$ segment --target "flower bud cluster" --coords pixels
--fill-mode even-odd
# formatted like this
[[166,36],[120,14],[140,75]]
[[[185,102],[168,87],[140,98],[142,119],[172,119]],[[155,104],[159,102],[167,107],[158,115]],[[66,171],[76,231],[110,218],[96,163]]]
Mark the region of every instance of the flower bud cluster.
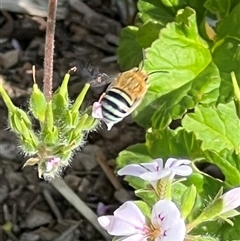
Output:
[[[86,134],[90,131],[94,130],[98,125],[98,121],[91,116],[91,108],[89,108],[83,112],[79,111],[86,94],[90,86],[87,83],[73,104],[71,104],[68,95],[68,85],[70,74],[67,72],[61,85],[52,96],[51,100],[47,101],[43,92],[39,89],[38,85],[34,83],[29,103],[29,111],[26,112],[15,106],[4,89],[1,84],[0,91],[1,95],[8,109],[8,115],[9,125],[12,131],[16,133],[20,143],[20,148],[25,155],[31,156],[31,158],[27,160],[24,166],[33,165],[37,164],[39,176],[45,179],[50,179],[59,174],[69,163],[75,149],[83,145]],[[35,130],[34,127],[33,122],[30,117],[34,117],[39,122],[40,130]]]

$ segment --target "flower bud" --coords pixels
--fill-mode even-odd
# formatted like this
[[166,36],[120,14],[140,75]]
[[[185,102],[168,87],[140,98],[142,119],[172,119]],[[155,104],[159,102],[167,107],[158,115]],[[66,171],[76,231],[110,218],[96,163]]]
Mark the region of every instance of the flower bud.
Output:
[[68,84],[70,76],[70,74],[68,73],[66,74],[65,75],[63,81],[59,89],[54,93],[52,98],[53,112],[54,117],[56,120],[64,116],[65,112],[67,109],[69,105],[68,90]]
[[43,93],[39,89],[37,84],[34,84],[32,93],[30,97],[30,107],[34,117],[42,123],[43,123],[45,119],[46,109],[46,105],[47,105],[45,97]]
[[194,206],[197,192],[196,191],[196,187],[193,185],[189,186],[191,187],[186,188],[188,189],[183,193],[181,200],[181,215],[184,219],[191,213],[192,209]]
[[85,83],[85,85],[81,92],[78,96],[71,108],[72,112],[78,112],[78,111],[80,108],[85,97],[88,90],[90,86],[91,85],[87,83],[86,85]]

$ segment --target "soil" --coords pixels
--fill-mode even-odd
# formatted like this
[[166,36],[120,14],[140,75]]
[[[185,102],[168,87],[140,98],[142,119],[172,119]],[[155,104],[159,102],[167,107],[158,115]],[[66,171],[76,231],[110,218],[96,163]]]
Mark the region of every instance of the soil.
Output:
[[[79,241],[106,240],[69,202],[63,198],[50,183],[38,178],[36,166],[21,168],[27,158],[23,156],[18,147],[18,142],[15,135],[8,129],[7,112],[5,104],[0,98],[0,114],[1,118],[0,127],[0,205],[0,240],[5,241],[15,240],[24,241]],[[56,28],[54,64],[54,90],[58,87],[62,80],[65,73],[73,66],[77,66],[77,72],[72,75],[69,90],[70,96],[73,100],[79,93],[84,83],[91,80],[93,72],[89,68],[89,63],[112,78],[120,72],[116,60],[116,43],[121,29],[124,25],[119,12],[112,5],[110,0],[103,1],[84,1],[90,9],[102,16],[102,24],[106,26],[119,26],[119,29],[99,29],[88,23],[88,19],[84,18],[85,24],[79,24],[81,15],[73,7],[69,7],[67,17],[57,21]],[[112,213],[122,202],[116,193],[116,187],[110,181],[94,157],[93,152],[100,152],[112,172],[115,168],[115,160],[120,151],[135,143],[144,142],[144,131],[129,116],[107,132],[104,123],[98,132],[89,134],[85,147],[77,152],[74,157],[71,166],[64,171],[62,178],[81,199],[98,215]],[[7,11],[0,13],[1,38],[0,49],[0,69],[3,80],[3,86],[16,106],[26,110],[33,82],[31,73],[32,65],[36,65],[36,76],[37,82],[42,88],[45,32],[46,26],[46,18],[26,15]],[[85,102],[85,107],[97,100],[106,86],[90,89]],[[131,189],[118,178],[123,186],[132,194]]]

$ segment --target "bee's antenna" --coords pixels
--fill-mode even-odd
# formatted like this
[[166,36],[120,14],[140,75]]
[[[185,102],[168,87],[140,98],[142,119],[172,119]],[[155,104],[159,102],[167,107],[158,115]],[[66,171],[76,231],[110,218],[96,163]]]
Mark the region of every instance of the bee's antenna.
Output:
[[143,68],[146,57],[146,53],[143,47],[142,52],[142,54],[143,58],[139,65],[139,69],[142,70]]

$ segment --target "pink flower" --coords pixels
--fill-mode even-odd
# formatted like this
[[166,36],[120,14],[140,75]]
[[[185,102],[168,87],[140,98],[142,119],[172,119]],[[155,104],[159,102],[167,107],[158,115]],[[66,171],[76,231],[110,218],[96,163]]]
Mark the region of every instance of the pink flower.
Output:
[[221,214],[224,214],[232,210],[233,210],[239,206],[240,206],[240,187],[237,187],[227,192],[220,197],[223,201],[223,207],[221,211]]
[[60,158],[56,157],[52,157],[54,158],[51,158],[45,163],[46,167],[46,171],[49,172],[56,166],[59,164],[60,160]]
[[131,164],[128,165],[124,167],[118,171],[118,175],[128,175],[140,177],[142,179],[150,182],[154,182],[160,179],[164,178],[168,176],[172,179],[175,175],[184,176],[189,176],[192,172],[192,168],[186,164],[188,164],[192,163],[190,161],[185,159],[181,159],[169,158],[166,162],[164,168],[163,165],[163,161],[160,157],[159,159],[156,159],[149,163]]
[[103,216],[98,218],[100,225],[110,234],[116,236],[116,241],[149,241],[147,240],[156,241],[183,241],[185,237],[186,231],[186,227],[184,221],[180,216],[180,213],[176,206],[173,202],[166,200],[159,200],[153,207],[150,222],[146,222],[145,217],[138,207],[134,202],[129,201],[125,203],[114,212],[114,215],[110,216]]
[[102,107],[100,103],[98,102],[94,102],[93,106],[92,107],[92,117],[96,119],[101,119],[103,118],[102,111]]
[[110,131],[114,124],[118,123],[116,122],[109,122],[105,119],[104,118],[102,112],[102,105],[98,102],[94,102],[92,109],[92,116],[93,118],[103,120],[104,122],[107,126],[107,130]]

